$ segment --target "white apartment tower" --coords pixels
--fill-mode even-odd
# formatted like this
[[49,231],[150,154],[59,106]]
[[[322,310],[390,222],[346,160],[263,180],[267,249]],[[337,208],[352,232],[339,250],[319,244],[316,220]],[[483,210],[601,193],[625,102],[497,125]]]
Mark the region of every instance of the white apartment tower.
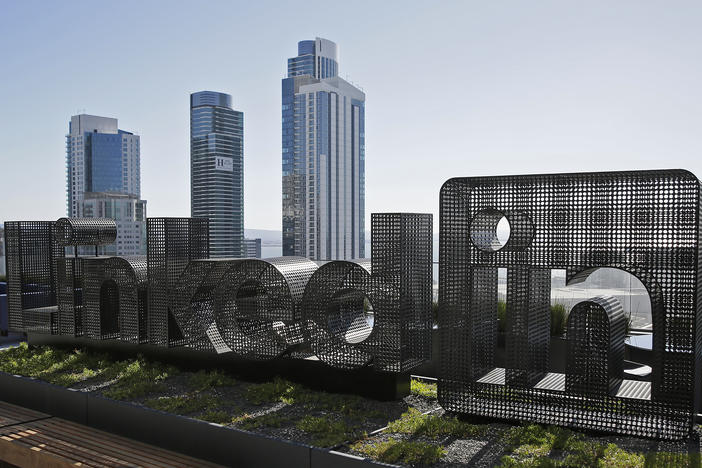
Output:
[[282,199],[283,255],[303,256],[316,260],[365,258],[365,144],[364,133],[365,93],[338,76],[338,53],[336,44],[326,39],[317,39],[298,42],[298,56],[288,59],[288,77],[282,80]]
[[110,217],[117,221],[118,228],[116,245],[102,249],[107,253],[119,255],[145,254],[145,238],[146,202],[140,199],[140,136],[119,129],[117,119],[83,114],[71,116],[66,142],[67,216],[72,217]]

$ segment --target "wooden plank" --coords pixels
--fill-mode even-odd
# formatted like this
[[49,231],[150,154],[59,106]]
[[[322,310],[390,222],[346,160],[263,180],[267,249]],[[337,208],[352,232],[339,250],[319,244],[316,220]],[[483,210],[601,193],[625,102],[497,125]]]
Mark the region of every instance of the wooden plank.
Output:
[[22,468],[73,468],[77,466],[64,459],[56,457],[41,451],[36,451],[6,439],[3,436],[0,440],[0,453],[3,461]]
[[52,420],[38,421],[34,426],[49,433],[58,440],[63,440],[72,443],[80,443],[81,450],[90,450],[105,456],[114,457],[129,464],[136,464],[140,466],[150,466],[156,468],[169,468],[183,466],[214,466],[201,461],[153,446],[117,436],[56,418]]
[[[97,440],[102,448],[114,450],[120,448],[127,444],[140,454],[140,456],[147,458],[151,458],[156,462],[161,462],[172,463],[176,466],[187,466],[191,464],[195,466],[215,468],[221,466],[219,465],[207,462],[145,443],[126,438],[78,424],[57,418],[53,418],[52,424],[60,424],[62,432],[69,433],[81,438],[91,438]],[[37,421],[38,426],[46,421]]]
[[57,418],[51,418],[0,428],[0,440],[4,445],[11,444],[13,448],[13,458],[24,463],[18,465],[10,460],[5,460],[18,466],[47,466],[41,463],[35,465],[38,454],[48,457],[57,466],[87,466],[94,467],[139,466],[155,468],[204,467],[215,467],[219,466],[157,447],[128,439]]
[[118,466],[128,466],[128,464],[112,458],[104,456],[98,452],[89,451],[82,447],[75,444],[68,443],[34,428],[25,426],[14,426],[9,428],[11,431],[4,435],[3,438],[9,438],[19,445],[25,446],[32,450],[45,452],[64,459],[73,464],[77,464],[81,466],[99,467]]
[[21,423],[49,417],[47,414],[32,410],[23,407],[0,401],[0,428],[8,425]]

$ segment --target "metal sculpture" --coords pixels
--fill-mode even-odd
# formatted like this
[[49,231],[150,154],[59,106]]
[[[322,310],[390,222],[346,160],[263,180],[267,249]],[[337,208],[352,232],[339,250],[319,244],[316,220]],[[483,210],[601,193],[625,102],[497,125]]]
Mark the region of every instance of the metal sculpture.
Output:
[[[666,438],[682,437],[689,431],[699,406],[702,332],[698,332],[702,301],[698,267],[700,260],[700,183],[689,171],[673,170],[449,179],[440,191],[440,357],[439,401],[447,411],[560,424],[583,428]],[[431,282],[432,216],[390,212],[372,215],[372,260],[326,262],[320,266],[303,258],[209,260],[208,220],[184,218],[152,218],[148,220],[148,258],[92,257],[65,258],[65,247],[114,241],[111,222],[62,219],[56,222],[9,222],[5,224],[11,330],[120,340],[164,346],[187,346],[203,351],[234,352],[249,359],[271,359],[308,345],[310,350],[329,365],[348,369],[371,366],[380,371],[405,372],[429,358],[431,350]],[[651,302],[653,329],[653,368],[651,382],[625,380],[622,374],[624,318],[617,301],[597,297],[575,305],[568,321],[569,365],[565,373],[553,373],[549,367],[551,269],[565,269],[569,285],[583,280],[599,268],[618,268],[634,275],[646,286]],[[504,365],[497,358],[497,268],[508,269]],[[509,239],[500,236],[500,224],[509,223]]]
[[303,343],[299,306],[306,284],[317,269],[317,265],[309,259],[298,257],[279,257],[263,260],[248,259],[237,262],[223,274],[214,292],[214,326],[225,344],[238,355],[252,359],[270,359],[280,356],[293,345]]
[[78,337],[83,335],[83,258],[67,257],[57,259],[57,288],[58,320],[59,334],[64,335]]
[[567,328],[568,347],[567,366],[568,372],[565,378],[565,388],[567,392],[597,395],[617,394],[623,380],[624,342],[626,334],[626,320],[622,306],[616,298],[599,296],[579,303],[569,312]]
[[56,293],[56,260],[64,256],[63,248],[57,243],[53,233],[53,221],[12,221],[5,223],[6,256],[8,287],[8,308],[9,330],[15,332],[34,331],[44,333],[57,333],[58,327]]
[[[397,335],[399,331],[399,290],[381,278],[371,276],[371,261],[332,261],[322,265],[306,286],[302,307],[306,338],[314,354],[321,360],[334,367],[351,369],[368,365],[377,357],[374,367],[388,367],[399,360],[399,353],[390,343],[382,350],[383,337]],[[372,325],[368,323],[364,307],[366,297],[374,312],[374,321]],[[398,325],[394,330],[386,330],[394,325]]]
[[84,293],[84,311],[86,335],[90,338],[99,340],[112,339],[138,344],[147,343],[147,260],[143,255],[133,257],[95,257],[82,259],[85,276]]
[[56,270],[58,317],[58,333],[62,335],[77,336],[83,336],[83,257],[78,256],[78,248],[82,246],[95,246],[95,255],[97,255],[97,246],[110,244],[116,241],[117,233],[116,220],[104,218],[60,218],[53,224],[52,234],[59,246],[66,247],[73,246],[75,257],[69,257],[59,258],[56,262]]
[[[439,284],[441,347],[439,401],[447,411],[560,424],[583,428],[669,438],[681,437],[689,431],[698,405],[695,396],[700,393],[700,375],[696,363],[702,353],[702,341],[697,330],[697,316],[702,312],[698,285],[700,185],[695,176],[683,170],[542,175],[449,179],[440,190],[440,280]],[[652,304],[654,364],[652,382],[616,381],[622,344],[617,310],[599,303],[599,312],[583,313],[591,304],[576,304],[570,335],[575,356],[582,356],[584,338],[595,356],[568,370],[575,378],[548,372],[550,269],[566,269],[568,283],[582,280],[598,268],[618,268],[635,275],[647,288]],[[505,368],[496,367],[495,355],[497,290],[492,284],[499,267],[508,268],[506,353]],[[607,353],[607,392],[601,389],[583,394],[577,382],[582,369],[601,369],[598,359]],[[503,217],[509,223],[510,237],[502,243],[497,226]],[[598,322],[579,324],[584,317],[599,317]],[[602,325],[606,315],[610,329]],[[605,342],[607,350],[595,347]]]
[[148,282],[149,286],[148,303],[148,340],[150,344],[161,346],[181,346],[185,344],[183,333],[174,319],[169,308],[169,296],[175,293],[174,289],[181,274],[192,260],[209,258],[209,221],[205,218],[147,218],[147,227]]
[[219,353],[232,351],[241,356],[251,359],[271,359],[281,355],[293,345],[302,343],[299,303],[308,280],[317,268],[316,263],[301,257],[280,257],[265,260],[239,259],[200,260],[191,262],[182,274],[171,300],[171,307],[175,320],[184,331],[188,346],[203,350],[213,350]]
[[[432,216],[426,214],[384,213],[372,215],[372,260],[334,261],[325,264],[312,276],[305,290],[302,306],[305,335],[314,353],[323,361],[335,367],[352,369],[372,364],[377,371],[405,372],[430,358],[431,350]],[[367,312],[366,307],[372,308],[372,315]]]
[[114,219],[102,218],[59,218],[53,226],[55,240],[62,246],[72,246],[76,248],[79,246],[94,245],[94,246],[111,244],[115,242],[117,235],[117,227]]

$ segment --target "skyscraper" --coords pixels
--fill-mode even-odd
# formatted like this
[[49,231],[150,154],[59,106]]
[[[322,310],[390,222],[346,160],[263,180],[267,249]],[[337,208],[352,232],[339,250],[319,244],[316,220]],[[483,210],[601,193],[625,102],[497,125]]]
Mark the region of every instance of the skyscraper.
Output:
[[68,134],[66,138],[67,196],[67,216],[72,217],[106,217],[115,219],[117,226],[117,238],[114,245],[100,247],[101,254],[124,255],[146,254],[145,224],[146,214],[146,201],[140,199],[140,137],[130,132],[118,129],[118,119],[82,114],[71,117]]
[[282,209],[283,255],[296,255],[321,260],[361,258],[365,256],[365,152],[364,129],[365,93],[338,76],[338,56],[336,43],[325,39],[317,38],[298,42],[298,56],[288,59],[288,77],[282,80]]
[[209,91],[202,91],[191,94],[190,99],[191,145],[191,213],[193,217],[207,217],[210,221],[210,257],[243,257],[243,113],[232,109],[231,95]]

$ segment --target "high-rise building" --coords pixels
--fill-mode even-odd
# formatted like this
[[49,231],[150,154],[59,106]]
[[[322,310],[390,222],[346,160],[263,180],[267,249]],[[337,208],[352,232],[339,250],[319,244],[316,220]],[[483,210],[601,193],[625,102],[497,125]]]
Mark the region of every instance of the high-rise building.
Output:
[[193,217],[209,217],[210,241],[210,257],[243,257],[244,220],[243,193],[243,112],[233,110],[231,96],[223,93],[208,91],[202,91],[191,94],[190,99],[191,143],[191,213]]
[[282,205],[283,255],[305,256],[317,260],[365,258],[365,146],[364,131],[365,95],[362,91],[338,76],[338,55],[336,43],[325,39],[317,38],[298,42],[298,56],[288,59],[288,76],[282,80]]
[[244,247],[245,251],[244,253],[244,257],[251,258],[262,258],[262,247],[261,249],[262,241],[260,238],[251,239],[245,238],[244,241]]
[[140,136],[119,129],[117,119],[83,114],[71,116],[66,142],[67,196],[67,216],[72,217],[99,217],[103,216],[116,219],[118,228],[118,240],[116,244],[104,247],[104,253],[118,255],[145,254],[145,228],[132,223],[144,223],[146,216],[145,209],[146,201],[140,200]]

